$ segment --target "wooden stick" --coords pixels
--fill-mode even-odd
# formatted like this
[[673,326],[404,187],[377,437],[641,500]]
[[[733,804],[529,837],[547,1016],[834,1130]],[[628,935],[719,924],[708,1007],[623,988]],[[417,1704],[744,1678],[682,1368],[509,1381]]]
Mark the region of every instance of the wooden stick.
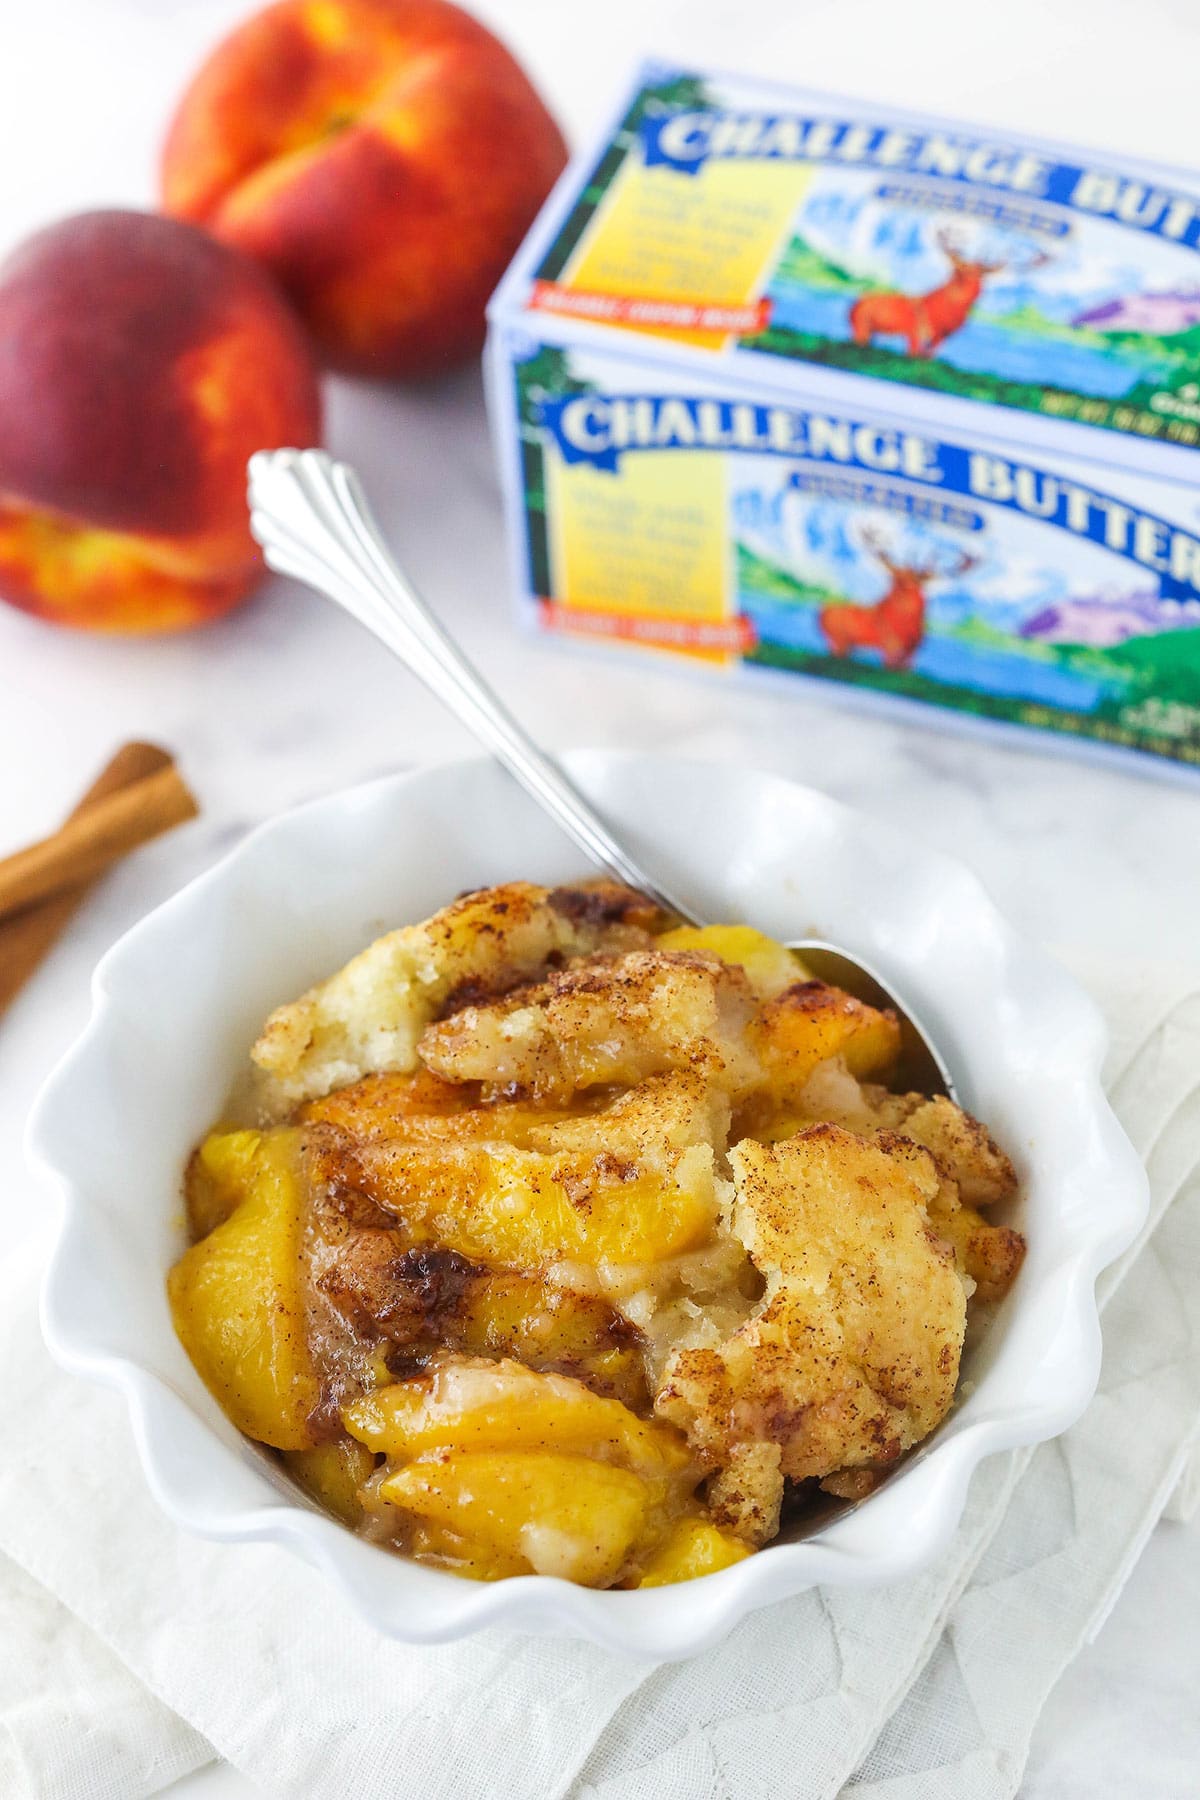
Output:
[[131,850],[197,814],[197,804],[173,763],[162,766],[76,810],[56,834],[0,861],[0,919],[91,881]]
[[[54,945],[89,890],[86,882],[0,921],[0,1014],[5,1010]],[[99,801],[173,765],[170,755],[152,744],[133,742],[120,748],[74,809],[69,818],[78,819]]]

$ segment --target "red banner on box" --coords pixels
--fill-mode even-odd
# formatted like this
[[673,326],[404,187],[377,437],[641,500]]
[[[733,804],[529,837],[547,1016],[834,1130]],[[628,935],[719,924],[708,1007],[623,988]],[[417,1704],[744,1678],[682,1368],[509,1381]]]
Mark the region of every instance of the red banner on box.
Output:
[[752,621],[745,617],[712,621],[656,615],[627,615],[569,606],[550,600],[543,600],[539,602],[540,619],[546,627],[604,638],[615,638],[659,647],[695,651],[743,653],[755,647],[757,639]]
[[610,324],[650,329],[672,329],[742,335],[764,331],[770,322],[771,302],[765,298],[743,304],[724,304],[668,298],[638,297],[563,288],[552,282],[535,280],[530,304],[533,309]]

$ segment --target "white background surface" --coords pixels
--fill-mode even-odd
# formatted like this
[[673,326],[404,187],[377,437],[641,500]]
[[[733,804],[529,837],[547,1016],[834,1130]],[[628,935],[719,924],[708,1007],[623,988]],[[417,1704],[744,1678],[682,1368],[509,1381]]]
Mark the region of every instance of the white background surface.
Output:
[[[532,729],[552,746],[581,741],[656,746],[776,768],[900,824],[971,863],[1017,923],[1050,944],[1072,940],[1118,958],[1132,946],[1195,961],[1195,896],[1200,889],[1200,779],[1191,789],[854,713],[813,695],[702,684],[668,666],[597,661],[517,637],[505,591],[498,505],[477,379],[472,371],[440,386],[406,392],[340,384],[330,391],[328,442],[358,465],[408,569]],[[476,8],[523,56],[576,143],[604,116],[630,67],[644,53],[764,74],[1178,162],[1200,163],[1194,94],[1200,20],[1193,0],[1008,0],[1003,7],[962,0],[659,0],[479,0]],[[389,767],[466,750],[461,731],[355,627],[311,596],[277,582],[247,609],[210,631],[156,643],[95,640],[51,630],[3,610],[0,623],[0,852],[49,829],[120,739],[150,735],[178,752],[204,803],[212,848],[277,806]],[[0,238],[5,246],[44,220],[96,204],[150,204],[156,149],[174,98],[202,51],[248,8],[235,0],[6,0],[0,6]],[[1032,1800],[1174,1800],[1199,1788],[1179,1771],[1200,1768],[1200,1526],[1161,1525],[1104,1632],[1063,1681],[1039,1728],[1023,1792]],[[0,1061],[9,1063],[28,1028],[39,1046],[49,1038],[35,983],[4,1025]],[[251,1790],[228,1770],[183,1784],[194,1800],[230,1800]]]

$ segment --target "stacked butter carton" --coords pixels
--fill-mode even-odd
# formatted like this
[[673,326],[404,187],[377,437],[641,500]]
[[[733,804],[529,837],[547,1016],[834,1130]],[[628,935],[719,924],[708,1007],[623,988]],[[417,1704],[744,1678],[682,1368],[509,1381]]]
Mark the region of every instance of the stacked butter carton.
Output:
[[488,389],[505,482],[517,582],[526,614],[550,631],[667,651],[716,670],[821,678],[879,702],[932,702],[946,717],[1046,729],[1093,748],[1137,752],[1165,770],[1200,761],[1200,178],[750,81],[645,67],[603,142],[566,171],[491,304]]

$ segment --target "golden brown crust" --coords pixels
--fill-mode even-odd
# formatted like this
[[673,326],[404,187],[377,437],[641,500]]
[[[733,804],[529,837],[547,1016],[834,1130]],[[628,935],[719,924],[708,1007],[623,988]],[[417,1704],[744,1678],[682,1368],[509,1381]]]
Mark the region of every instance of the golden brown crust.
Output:
[[[734,1228],[768,1282],[761,1308],[717,1350],[682,1351],[670,1362],[655,1404],[660,1414],[685,1429],[699,1454],[725,1468],[747,1444],[777,1444],[781,1475],[799,1481],[847,1468],[885,1466],[934,1428],[949,1408],[955,1388],[965,1322],[965,1294],[948,1248],[930,1226],[929,1205],[938,1192],[940,1177],[931,1155],[905,1138],[884,1133],[871,1142],[824,1123],[772,1147],[746,1139],[729,1153],[735,1176]],[[760,1510],[769,1517],[778,1494],[763,1493]]]
[[645,898],[607,883],[602,890],[549,888],[515,881],[463,896],[428,920],[382,936],[336,974],[270,1015],[251,1055],[260,1075],[259,1101],[265,1112],[276,1114],[375,1072],[415,1070],[417,1038],[454,994],[503,992],[538,975],[553,963],[603,950],[620,950],[650,943],[649,932],[634,920],[647,915]]
[[991,1206],[1013,1198],[1019,1186],[1013,1164],[982,1123],[944,1096],[888,1095],[877,1108],[881,1120],[928,1149],[948,1175],[956,1182],[964,1202],[972,1207]]
[[972,1207],[961,1202],[956,1184],[946,1177],[930,1209],[931,1222],[938,1233],[952,1248],[960,1270],[973,1283],[973,1297],[982,1305],[994,1305],[1004,1298],[1015,1280],[1024,1259],[1026,1245],[1022,1235],[1010,1227],[994,1225]]
[[580,1091],[603,1085],[633,1086],[651,1076],[674,1070],[691,1071],[719,1089],[736,1090],[753,1078],[753,1066],[743,1038],[753,1007],[753,993],[743,972],[705,953],[649,951],[594,957],[485,1006],[469,1007],[425,1030],[418,1048],[423,1063],[448,1081],[481,1081],[492,1093],[523,1092],[542,1102],[563,1104]]
[[761,1439],[733,1444],[718,1472],[708,1482],[705,1498],[713,1522],[754,1549],[768,1542],[778,1533],[784,1490],[780,1445],[775,1441]]
[[821,1063],[800,1089],[781,1101],[774,1090],[760,1090],[740,1107],[736,1123],[741,1130],[780,1142],[815,1120],[833,1121],[864,1136],[900,1135],[923,1147],[933,1156],[942,1179],[938,1197],[930,1206],[931,1219],[940,1236],[952,1246],[960,1272],[969,1278],[980,1304],[995,1304],[1005,1296],[1019,1272],[1025,1253],[1025,1239],[1016,1228],[991,1222],[976,1209],[1013,1200],[1019,1184],[1011,1161],[980,1122],[945,1097],[895,1093],[856,1080],[840,1061]]

